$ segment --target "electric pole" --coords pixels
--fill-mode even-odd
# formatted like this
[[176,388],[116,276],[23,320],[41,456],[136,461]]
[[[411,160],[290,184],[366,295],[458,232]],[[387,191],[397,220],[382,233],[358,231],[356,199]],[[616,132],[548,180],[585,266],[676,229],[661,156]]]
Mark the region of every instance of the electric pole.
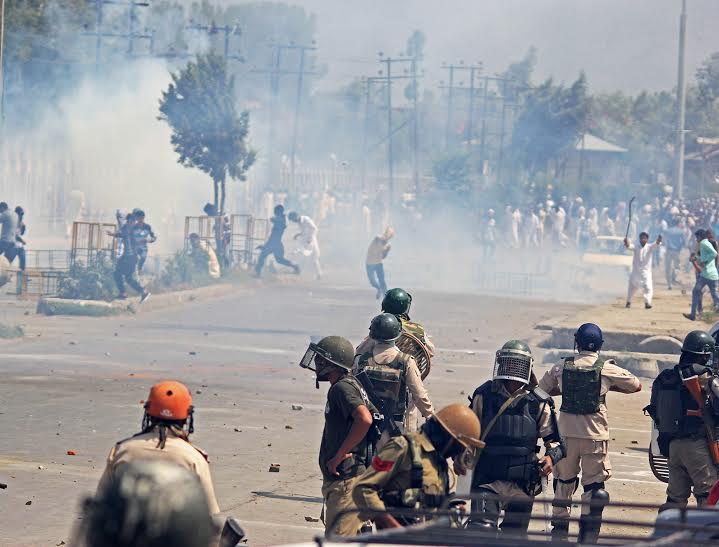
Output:
[[[136,38],[147,39],[152,43],[153,38],[152,34],[139,34],[134,32],[135,16],[135,7],[148,7],[149,3],[145,1],[123,0],[94,0],[96,16],[94,32],[85,32],[84,35],[95,36],[95,65],[97,72],[102,62],[102,42],[104,37],[124,38],[128,38],[128,46],[127,50],[128,54],[132,54],[134,50],[134,41]],[[103,31],[104,11],[103,6],[107,4],[112,5],[128,6],[129,10],[128,21],[128,33],[116,33]]]
[[226,25],[219,27],[214,24],[214,22],[208,26],[192,23],[186,27],[189,30],[206,32],[210,36],[222,33],[223,37],[223,56],[225,60],[237,60],[243,62],[244,58],[239,55],[232,55],[229,53],[230,47],[230,36],[241,36],[241,28],[237,25],[230,26]]
[[[267,184],[271,185],[276,175],[275,159],[276,141],[276,119],[280,93],[280,81],[282,76],[289,75],[297,75],[297,89],[295,99],[293,121],[294,119],[290,155],[290,170],[291,184],[295,183],[295,175],[296,153],[298,136],[302,94],[304,86],[304,76],[309,75],[315,75],[316,71],[306,70],[306,52],[318,49],[314,46],[303,46],[292,44],[272,44],[272,66],[268,69],[254,69],[249,72],[269,74],[269,83],[270,91],[268,115],[269,119],[267,160]],[[299,50],[299,70],[282,69],[283,52],[287,50]]]
[[4,40],[5,18],[5,0],[0,0],[0,126],[2,126],[4,118],[4,97],[5,99],[4,90]]
[[[414,74],[407,76],[392,74],[392,63],[411,63],[415,60],[412,58],[383,58],[383,54],[380,52],[380,62],[386,65],[383,76],[386,87],[387,129],[387,151],[388,173],[388,182],[390,202],[394,202],[395,192],[394,169],[394,154],[393,135],[407,124],[406,120],[398,127],[394,128],[392,98],[392,82],[396,80],[405,79],[409,79],[416,81],[418,75]],[[415,101],[414,106],[414,116],[416,119],[417,113],[417,104]],[[416,142],[413,143],[416,155]]]
[[687,8],[686,0],[682,0],[682,9],[680,17],[677,92],[677,113],[675,167],[675,196],[679,199],[683,199],[684,175],[685,131],[686,87],[685,62],[686,38]]
[[288,46],[289,49],[297,49],[300,55],[295,102],[292,139],[291,143],[290,158],[290,180],[293,188],[295,184],[295,170],[298,132],[301,103],[303,92],[304,77],[307,72],[305,72],[305,64],[306,52],[318,49],[313,46],[294,46]]
[[[443,65],[442,68],[449,71],[449,82],[447,86],[441,85],[440,88],[447,90],[447,114],[445,130],[445,149],[449,150],[451,144],[452,124],[456,107],[455,100],[455,96],[457,92],[461,92],[467,95],[468,99],[467,116],[467,123],[464,130],[468,148],[471,148],[471,143],[473,136],[475,102],[477,91],[476,81],[482,70],[483,64],[479,63],[472,65],[465,65],[463,60],[457,64]],[[464,87],[463,81],[458,85],[455,84],[455,73],[460,73],[469,71],[470,80],[470,84],[469,88]]]

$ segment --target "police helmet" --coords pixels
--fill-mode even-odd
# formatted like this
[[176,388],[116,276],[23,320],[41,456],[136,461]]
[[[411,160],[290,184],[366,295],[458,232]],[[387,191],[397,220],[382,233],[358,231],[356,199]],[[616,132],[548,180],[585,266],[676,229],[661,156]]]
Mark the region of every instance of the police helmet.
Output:
[[681,350],[684,353],[690,353],[700,355],[711,355],[713,354],[716,342],[712,336],[705,331],[695,330],[688,333],[683,342]]
[[585,350],[597,352],[600,350],[604,342],[601,329],[598,325],[591,323],[586,323],[581,325],[575,333],[574,336],[576,347],[580,350]]
[[323,352],[317,352],[325,359],[335,365],[348,371],[352,369],[353,362],[355,353],[354,348],[350,341],[340,336],[328,336],[318,341],[317,346]]
[[279,204],[274,207],[274,214],[277,215],[283,215],[284,213],[284,206],[280,204]]
[[374,340],[381,342],[391,342],[395,341],[400,337],[402,328],[401,324],[397,318],[392,313],[382,313],[372,319],[369,330],[370,337]]
[[192,547],[208,545],[216,531],[210,513],[207,496],[196,474],[174,463],[162,461],[139,461],[128,463],[118,468],[108,484],[101,489],[96,496],[85,502],[84,544],[90,547],[122,547],[171,545],[175,547]]
[[382,302],[381,308],[383,312],[390,313],[395,315],[408,314],[412,303],[412,296],[402,288],[395,288],[389,290],[386,292]]
[[495,354],[495,363],[493,375],[493,380],[504,380],[517,381],[525,384],[529,384],[532,370],[533,358],[531,351],[527,343],[519,340],[510,340],[503,345]]
[[299,214],[295,211],[290,211],[288,215],[288,219],[291,221],[298,221],[299,219]]

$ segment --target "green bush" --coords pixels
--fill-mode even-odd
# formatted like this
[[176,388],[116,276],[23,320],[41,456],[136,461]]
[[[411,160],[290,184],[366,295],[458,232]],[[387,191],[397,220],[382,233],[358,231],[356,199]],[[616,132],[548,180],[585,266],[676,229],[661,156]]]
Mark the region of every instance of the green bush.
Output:
[[68,299],[97,300],[112,301],[115,294],[115,284],[113,276],[114,268],[112,261],[109,256],[103,253],[98,253],[85,264],[77,262],[73,264],[67,274],[58,283],[58,297]]
[[177,288],[196,287],[209,285],[217,281],[209,276],[207,268],[207,256],[197,252],[193,255],[187,253],[183,251],[178,251],[167,260],[158,281],[161,288],[168,288],[173,289]]

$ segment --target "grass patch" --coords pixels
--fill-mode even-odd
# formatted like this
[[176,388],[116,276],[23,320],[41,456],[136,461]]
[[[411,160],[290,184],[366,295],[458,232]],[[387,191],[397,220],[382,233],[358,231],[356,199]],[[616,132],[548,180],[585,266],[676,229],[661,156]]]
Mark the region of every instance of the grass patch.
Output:
[[10,325],[0,324],[0,339],[12,339],[22,337],[25,335],[24,330],[21,326],[17,325]]

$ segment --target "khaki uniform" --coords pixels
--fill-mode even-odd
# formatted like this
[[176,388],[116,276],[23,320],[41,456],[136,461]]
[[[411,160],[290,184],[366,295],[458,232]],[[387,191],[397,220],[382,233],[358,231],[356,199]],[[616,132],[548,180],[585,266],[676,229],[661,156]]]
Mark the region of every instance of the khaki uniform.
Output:
[[[375,511],[391,510],[391,507],[409,507],[396,502],[408,491],[413,488],[411,476],[413,459],[410,441],[414,441],[422,467],[422,476],[421,495],[415,498],[420,507],[425,508],[439,507],[450,490],[450,473],[445,459],[440,456],[427,436],[420,432],[391,438],[374,458],[371,466],[357,480],[354,486],[353,495],[354,502],[360,510]],[[371,518],[370,513],[364,513],[364,517]]]
[[[403,426],[406,432],[416,432],[419,428],[419,414],[426,419],[434,413],[434,409],[428,393],[422,381],[420,372],[413,357],[409,356],[409,361],[406,368],[405,380],[410,396],[409,402]],[[372,355],[371,360],[380,365],[391,363],[401,351],[393,344],[379,342],[369,339],[372,344],[371,349]],[[379,450],[390,439],[390,432],[385,429],[377,444],[376,449]],[[358,355],[361,347],[362,343],[357,349]]]
[[352,497],[353,488],[357,481],[357,476],[343,480],[332,480],[324,479],[322,487],[322,493],[324,501],[324,514],[323,521],[326,526],[326,531],[340,536],[353,536],[357,534],[363,523]]
[[[527,494],[525,490],[517,483],[510,481],[495,481],[491,483],[482,485],[482,487],[492,491],[500,496],[514,497],[530,501],[534,498]],[[538,423],[539,427],[539,437],[543,438],[551,435],[555,430],[555,425],[553,422],[549,405],[542,405],[541,410],[541,415]],[[472,410],[476,413],[481,422],[482,418],[483,400],[482,395],[477,394],[472,401],[471,406]],[[557,441],[552,441],[544,444],[546,449],[558,447],[560,443]],[[502,392],[507,398],[512,395],[502,386]]]
[[[666,492],[668,497],[674,503],[686,506],[689,497],[693,494],[699,506],[704,503],[712,487],[719,479],[719,474],[711,456],[706,435],[702,426],[695,434],[686,437],[673,439],[669,444],[668,466],[669,478]],[[709,373],[699,375],[700,385],[704,394],[708,392],[708,385],[712,377]]]
[[175,463],[196,473],[206,493],[211,514],[216,514],[220,512],[220,508],[216,499],[206,454],[189,442],[177,436],[168,428],[165,447],[161,449],[158,445],[160,441],[158,427],[147,433],[143,433],[117,443],[111,450],[107,458],[107,464],[98,486],[98,490],[102,489],[112,477],[119,467],[130,462],[144,460],[161,460]]
[[669,446],[669,456],[668,460],[669,480],[667,488],[667,496],[675,502],[686,506],[689,496],[693,493],[699,505],[703,504],[711,489],[718,479],[717,470],[710,455],[706,436],[702,435],[701,437],[691,437],[672,440]]
[[[555,488],[555,503],[553,507],[553,517],[567,519],[570,514],[570,502],[579,482],[578,477],[581,469],[581,484],[584,486],[596,483],[603,483],[612,476],[612,468],[608,456],[608,445],[609,437],[608,416],[606,404],[602,402],[599,406],[599,411],[591,414],[573,414],[560,411],[558,421],[560,430],[565,441],[567,455],[554,467],[554,475],[557,482]],[[614,360],[609,359],[604,362],[601,373],[600,397],[605,397],[610,390],[629,394],[641,391],[641,384],[638,378],[628,371],[618,366]],[[539,387],[551,395],[558,395],[562,393],[563,362],[546,372],[539,383]],[[576,368],[592,368],[599,356],[598,352],[582,351],[573,357]],[[587,491],[582,494],[581,501],[590,502],[592,491]],[[589,514],[590,505],[582,505],[582,514]],[[557,502],[561,500],[568,502],[563,505]]]

